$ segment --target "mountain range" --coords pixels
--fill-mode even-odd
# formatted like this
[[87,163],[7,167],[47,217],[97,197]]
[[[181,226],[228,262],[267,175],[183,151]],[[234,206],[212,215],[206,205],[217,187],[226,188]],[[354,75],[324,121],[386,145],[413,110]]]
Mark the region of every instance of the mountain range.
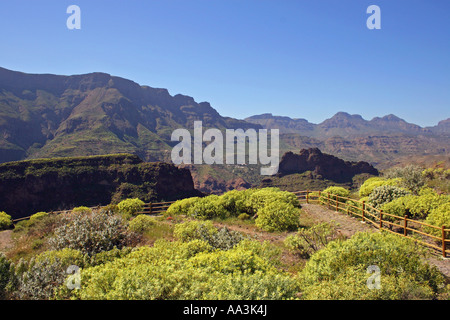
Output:
[[322,137],[339,136],[343,137],[362,136],[381,134],[398,134],[421,135],[431,135],[450,134],[450,118],[439,122],[436,126],[423,128],[418,125],[410,123],[392,114],[381,117],[376,117],[369,121],[362,118],[362,116],[357,114],[352,115],[345,112],[338,112],[332,117],[318,124],[314,124],[305,119],[293,118],[282,116],[275,116],[270,113],[252,116],[245,119],[245,121],[260,125],[266,128],[278,128],[283,134],[294,133],[311,137]]
[[[177,143],[171,141],[171,133],[178,128],[192,129],[194,120],[202,120],[204,128],[233,129],[240,128],[244,129],[276,128],[280,130],[280,153],[291,151],[297,152],[301,149],[316,148],[349,161],[366,161],[380,168],[390,166],[398,162],[419,159],[448,160],[450,151],[450,119],[443,120],[435,126],[423,128],[392,115],[366,120],[360,116],[341,112],[317,125],[303,119],[297,119],[269,114],[256,115],[245,119],[237,119],[220,115],[208,102],[197,102],[191,97],[179,94],[172,95],[165,89],[140,85],[130,80],[99,72],[80,75],[29,74],[0,68],[0,163],[25,159],[129,153],[135,154],[145,161],[170,161],[171,148]],[[238,178],[251,173],[223,167],[231,176]],[[211,178],[211,172],[204,176],[199,174],[197,183]]]
[[95,155],[117,153],[134,153],[146,161],[159,160],[168,160],[172,146],[171,133],[175,128],[192,128],[194,120],[202,120],[205,128],[211,127],[220,129],[235,128],[261,127],[245,121],[222,116],[206,102],[198,103],[191,97],[179,94],[172,96],[167,90],[139,85],[132,81],[102,73],[67,76],[44,74],[28,74],[0,68],[0,162],[35,158]]
[[450,164],[450,118],[439,122],[436,126],[423,128],[418,125],[410,123],[392,114],[381,117],[376,117],[371,120],[365,120],[359,115],[353,115],[343,112],[338,112],[332,117],[318,124],[311,123],[304,119],[298,119],[268,114],[254,115],[244,120],[268,129],[276,128],[280,129],[281,148],[283,152],[298,150],[306,148],[318,148],[327,153],[335,155],[347,160],[356,161],[367,161],[381,169],[407,162],[414,162],[427,165],[433,162],[442,161]]

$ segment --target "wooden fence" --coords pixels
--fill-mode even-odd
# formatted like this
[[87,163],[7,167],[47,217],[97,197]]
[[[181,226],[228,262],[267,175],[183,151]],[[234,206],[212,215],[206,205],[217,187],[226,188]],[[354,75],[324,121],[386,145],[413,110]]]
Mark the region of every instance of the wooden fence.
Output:
[[[363,222],[369,223],[381,230],[385,230],[401,236],[415,240],[421,244],[441,252],[444,258],[450,251],[450,246],[446,246],[450,241],[446,236],[450,229],[446,229],[445,226],[438,227],[416,220],[410,219],[406,216],[400,217],[384,212],[371,206],[363,201],[356,200],[351,198],[334,195],[320,191],[312,191],[307,190],[293,192],[301,202],[312,203],[323,205],[338,212],[342,212],[348,215],[360,217]],[[157,215],[165,212],[170,205],[176,201],[165,202],[146,203],[139,214]],[[13,220],[14,223],[31,218],[29,217],[22,218]],[[51,212],[55,214],[70,212],[70,210]],[[101,207],[91,207],[91,209],[100,209]],[[429,233],[430,230],[434,230],[433,234]],[[439,236],[434,235],[439,233]]]
[[348,215],[355,216],[361,218],[362,222],[369,223],[378,229],[383,230],[408,238],[412,239],[423,245],[441,252],[444,259],[450,251],[450,246],[446,244],[450,242],[446,235],[450,230],[443,226],[439,227],[416,220],[411,219],[406,216],[401,217],[387,213],[368,204],[366,202],[322,192],[323,191],[311,191],[310,190],[293,192],[301,202],[312,203],[323,205],[338,212],[342,212]]

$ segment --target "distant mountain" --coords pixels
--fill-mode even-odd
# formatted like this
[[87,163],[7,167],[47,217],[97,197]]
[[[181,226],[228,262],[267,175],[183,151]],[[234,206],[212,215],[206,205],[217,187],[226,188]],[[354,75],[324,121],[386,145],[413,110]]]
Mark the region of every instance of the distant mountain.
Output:
[[318,124],[311,123],[304,119],[294,119],[283,116],[274,116],[269,113],[247,117],[245,121],[260,125],[267,129],[274,128],[279,128],[281,133],[296,133],[312,137],[320,137],[339,136],[343,137],[372,135],[377,134],[411,134],[415,135],[420,134],[446,133],[450,134],[450,119],[441,122],[437,126],[424,128],[414,124],[409,123],[402,119],[392,114],[381,117],[376,117],[369,121],[356,114],[352,115],[345,112],[338,112],[332,117]]
[[179,94],[171,96],[167,90],[140,85],[132,81],[102,73],[67,76],[44,74],[27,74],[0,68],[0,163],[31,158],[96,155],[116,153],[133,153],[148,161],[169,159],[172,143],[170,140],[173,130],[179,128],[192,128],[194,120],[203,120],[203,127],[226,128],[261,128],[245,121],[222,116],[206,102],[198,103],[191,97]]
[[448,118],[448,119],[440,121],[438,124],[438,125],[432,127],[428,127],[429,130],[434,133],[439,133],[450,134],[450,118]]
[[381,169],[398,163],[397,159],[401,158],[404,160],[413,157],[432,157],[433,159],[437,156],[450,159],[450,119],[441,121],[436,126],[423,128],[415,124],[410,123],[392,114],[381,117],[376,117],[371,120],[365,120],[359,115],[353,115],[343,112],[338,112],[332,117],[318,124],[311,123],[304,119],[293,119],[288,117],[276,116],[267,113],[250,117],[245,120],[268,129],[279,129],[281,134],[281,152],[292,151],[296,152],[301,149],[314,148],[319,148],[324,152],[338,156],[346,160],[357,161],[368,161]]

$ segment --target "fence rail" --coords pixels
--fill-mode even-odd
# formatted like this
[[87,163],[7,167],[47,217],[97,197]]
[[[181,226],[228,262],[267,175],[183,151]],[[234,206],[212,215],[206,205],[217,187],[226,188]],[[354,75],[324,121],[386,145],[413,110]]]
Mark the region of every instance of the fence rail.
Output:
[[[337,212],[342,212],[348,215],[355,216],[361,218],[363,222],[369,223],[380,230],[384,230],[413,240],[423,245],[441,252],[444,258],[450,251],[450,239],[446,238],[450,230],[444,226],[438,227],[419,221],[411,219],[406,216],[402,217],[397,216],[387,213],[368,204],[363,201],[322,192],[321,190],[315,191],[305,190],[293,192],[297,197],[300,202],[313,203],[326,206],[330,209],[334,209]],[[146,203],[138,214],[157,215],[165,212],[174,201],[162,202]],[[72,210],[53,211],[53,215],[68,212]],[[24,217],[13,220],[13,223],[28,219],[31,217]],[[102,209],[98,205],[89,209]],[[428,233],[431,230],[435,230],[435,234]],[[390,217],[390,221],[385,219]],[[439,236],[434,235],[439,233]]]
[[450,251],[450,240],[447,235],[450,231],[450,228],[434,226],[421,221],[411,219],[406,216],[402,217],[383,212],[383,210],[375,208],[363,201],[322,192],[323,191],[307,191],[301,191],[293,192],[301,202],[314,203],[326,206],[330,209],[334,209],[337,212],[342,212],[352,216],[356,216],[362,219],[362,221],[368,223],[381,230],[385,230],[403,237],[411,239],[425,246],[441,252],[444,259]]

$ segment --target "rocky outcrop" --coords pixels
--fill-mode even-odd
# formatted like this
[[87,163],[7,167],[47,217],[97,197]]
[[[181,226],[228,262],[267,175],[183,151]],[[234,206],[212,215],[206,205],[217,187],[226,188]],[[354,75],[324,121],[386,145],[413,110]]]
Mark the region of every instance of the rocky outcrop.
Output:
[[34,160],[6,163],[0,165],[0,211],[5,211],[15,219],[33,214],[39,211],[53,211],[69,209],[78,206],[90,206],[105,205],[131,197],[137,197],[146,202],[155,201],[174,200],[185,197],[203,195],[195,187],[189,170],[180,168],[168,163],[160,162],[145,163],[135,155],[123,154],[119,155]]
[[332,155],[322,153],[318,148],[311,148],[309,149],[302,149],[299,154],[288,152],[284,154],[280,162],[278,176],[282,176],[295,173],[303,173],[307,171],[313,172],[315,176],[334,181],[340,183],[352,181],[353,177],[358,174],[367,173],[373,175],[378,175],[378,170],[368,163],[363,161],[353,162],[345,161]]

